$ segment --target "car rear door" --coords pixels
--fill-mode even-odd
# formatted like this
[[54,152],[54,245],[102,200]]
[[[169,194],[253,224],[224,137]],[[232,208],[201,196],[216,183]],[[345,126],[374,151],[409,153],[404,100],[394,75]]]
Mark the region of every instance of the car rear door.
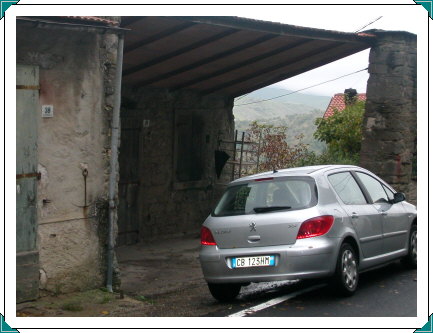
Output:
[[368,199],[364,194],[359,185],[353,176],[349,171],[333,173],[328,175],[328,179],[341,201],[341,205],[349,217],[357,234],[363,256],[369,258],[383,254],[382,225],[382,221],[381,216],[375,208],[368,203]]

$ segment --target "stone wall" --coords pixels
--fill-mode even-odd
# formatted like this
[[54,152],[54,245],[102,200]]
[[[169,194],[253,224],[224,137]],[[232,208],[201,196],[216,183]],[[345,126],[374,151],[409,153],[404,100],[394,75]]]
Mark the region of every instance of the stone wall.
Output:
[[378,38],[377,44],[371,49],[369,70],[370,76],[367,87],[367,98],[363,129],[363,138],[361,148],[361,165],[380,176],[397,190],[405,192],[410,202],[416,203],[416,185],[414,190],[413,184],[416,180],[412,173],[412,165],[413,159],[416,154],[416,136],[417,88],[416,64],[417,54],[416,35],[405,32],[394,32],[372,31]]
[[[127,87],[122,87],[122,126],[132,119],[141,127],[139,134],[139,154],[137,163],[139,183],[137,213],[139,222],[138,233],[140,241],[174,234],[199,233],[201,224],[211,211],[215,203],[219,198],[229,178],[230,168],[226,165],[220,178],[216,178],[214,153],[218,148],[218,140],[229,140],[233,138],[234,120],[232,112],[233,100],[222,96],[202,96],[188,91],[172,92],[161,89],[146,89],[134,90]],[[178,151],[186,147],[181,147],[182,135],[189,135],[188,130],[177,128],[181,117],[185,119],[193,119],[193,141],[192,150],[195,155],[195,162],[189,165],[189,169],[199,168],[202,175],[191,174],[192,180],[188,181],[178,170],[183,162],[178,159],[183,154],[187,155],[192,151]],[[119,210],[119,224],[124,223],[125,213]],[[122,156],[122,147],[130,146],[123,136],[120,153]],[[126,169],[121,163],[120,168],[121,178]]]
[[[100,286],[104,283],[105,257],[104,247],[108,185],[110,145],[110,123],[113,106],[114,78],[118,36],[110,34],[100,34],[83,30],[76,31],[50,27],[38,28],[19,23],[17,27],[17,63],[40,66],[40,105],[54,105],[54,118],[39,118],[38,131],[38,171],[42,174],[38,186],[37,204],[38,212],[38,239],[40,274],[40,288],[52,292],[67,292]],[[85,183],[84,170],[87,170],[85,199]]]

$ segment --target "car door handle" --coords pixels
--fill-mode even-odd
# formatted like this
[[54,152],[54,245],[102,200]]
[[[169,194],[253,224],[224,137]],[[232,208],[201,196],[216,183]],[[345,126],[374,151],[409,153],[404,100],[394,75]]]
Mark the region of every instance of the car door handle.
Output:
[[359,217],[357,213],[355,212],[353,212],[351,216],[353,219],[358,218]]
[[386,211],[382,210],[380,210],[380,214],[383,216],[387,216],[388,214]]
[[252,235],[254,236],[249,236],[248,238],[248,242],[253,243],[251,242],[256,242],[260,241],[260,236],[258,235]]

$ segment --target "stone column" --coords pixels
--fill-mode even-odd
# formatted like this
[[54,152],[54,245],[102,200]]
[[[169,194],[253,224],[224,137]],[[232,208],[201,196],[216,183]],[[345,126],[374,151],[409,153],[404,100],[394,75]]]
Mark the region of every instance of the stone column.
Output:
[[377,36],[377,43],[371,48],[369,62],[369,71],[370,75],[367,87],[367,99],[363,127],[363,137],[361,145],[360,164],[385,180],[397,190],[406,193],[409,201],[416,202],[416,190],[413,192],[413,182],[412,165],[413,159],[416,154],[416,108],[417,104],[416,71],[417,60],[416,55],[417,39],[416,35],[407,32],[393,31],[376,31],[369,31]]

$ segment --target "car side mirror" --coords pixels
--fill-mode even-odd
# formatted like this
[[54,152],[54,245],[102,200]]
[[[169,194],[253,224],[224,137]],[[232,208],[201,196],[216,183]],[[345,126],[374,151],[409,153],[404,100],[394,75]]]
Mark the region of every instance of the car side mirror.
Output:
[[396,192],[398,193],[394,193],[394,199],[390,202],[394,204],[400,202],[407,200],[406,199],[405,194],[400,192]]

